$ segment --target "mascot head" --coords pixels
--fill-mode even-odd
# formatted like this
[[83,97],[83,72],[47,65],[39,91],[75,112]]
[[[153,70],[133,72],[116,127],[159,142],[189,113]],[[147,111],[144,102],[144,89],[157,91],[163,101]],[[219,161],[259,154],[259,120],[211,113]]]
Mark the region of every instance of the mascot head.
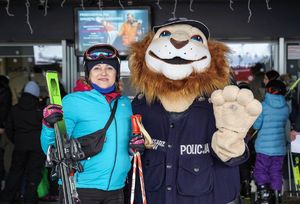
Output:
[[142,41],[134,43],[131,47],[129,62],[129,66],[131,70],[131,77],[133,85],[140,91],[144,93],[147,100],[150,103],[157,98],[161,100],[168,97],[170,100],[179,99],[184,97],[193,99],[198,96],[209,96],[213,90],[224,87],[229,81],[229,67],[225,56],[230,50],[224,45],[214,41],[209,41],[209,30],[204,24],[198,21],[190,20],[183,18],[171,19],[164,24],[153,28],[153,32],[150,32]]
[[148,67],[154,71],[161,73],[168,78],[174,80],[180,80],[189,76],[193,71],[202,72],[210,65],[211,57],[208,47],[208,42],[209,32],[206,26],[200,22],[187,20],[183,20],[175,19],[177,20],[168,21],[165,25],[153,27],[156,32],[149,46],[146,51],[145,60]]

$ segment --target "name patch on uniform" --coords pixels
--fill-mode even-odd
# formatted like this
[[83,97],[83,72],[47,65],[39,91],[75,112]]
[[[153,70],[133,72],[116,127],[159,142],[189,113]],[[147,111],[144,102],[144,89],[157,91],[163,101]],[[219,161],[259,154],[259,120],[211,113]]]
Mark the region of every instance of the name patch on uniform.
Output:
[[211,153],[210,152],[208,143],[204,144],[192,144],[180,145],[180,154],[183,155],[198,155]]
[[156,139],[152,139],[153,141],[154,146],[153,149],[156,150],[157,150],[158,147],[160,147],[164,148],[165,146],[165,141],[163,141]]

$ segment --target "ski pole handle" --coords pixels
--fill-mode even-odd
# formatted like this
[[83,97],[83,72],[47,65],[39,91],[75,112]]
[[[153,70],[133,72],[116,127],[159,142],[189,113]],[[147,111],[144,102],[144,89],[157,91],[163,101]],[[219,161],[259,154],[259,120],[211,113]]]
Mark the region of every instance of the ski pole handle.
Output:
[[132,134],[135,135],[140,135],[141,133],[140,129],[138,125],[138,121],[141,122],[141,116],[140,114],[136,114],[131,116],[132,128]]
[[131,115],[132,123],[133,135],[136,131],[136,133],[141,134],[144,136],[145,140],[145,147],[148,149],[152,149],[154,146],[153,141],[151,137],[144,127],[141,121],[141,116],[140,114],[136,114],[132,116]]

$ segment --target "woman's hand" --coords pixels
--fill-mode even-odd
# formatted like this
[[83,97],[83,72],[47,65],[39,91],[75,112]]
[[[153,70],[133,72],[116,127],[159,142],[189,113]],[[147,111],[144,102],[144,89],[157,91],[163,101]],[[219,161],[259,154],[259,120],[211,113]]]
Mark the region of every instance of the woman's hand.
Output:
[[44,108],[43,113],[43,124],[50,128],[53,128],[55,123],[61,120],[62,120],[63,116],[62,106],[54,104],[51,104]]
[[293,130],[290,132],[290,140],[293,141],[294,141],[299,133],[297,131]]
[[130,154],[133,155],[137,152],[139,152],[141,154],[144,152],[145,148],[145,141],[143,136],[141,135],[135,135],[137,136],[133,136],[130,140],[129,144],[130,150]]

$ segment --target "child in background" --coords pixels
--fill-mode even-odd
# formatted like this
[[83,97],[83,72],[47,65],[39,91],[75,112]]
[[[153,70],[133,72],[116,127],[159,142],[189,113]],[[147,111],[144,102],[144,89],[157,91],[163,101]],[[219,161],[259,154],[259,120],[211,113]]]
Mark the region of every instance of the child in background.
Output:
[[273,80],[277,80],[280,76],[280,75],[277,71],[273,70],[269,70],[271,71],[266,72],[264,76],[264,80],[263,81],[265,85],[267,85],[269,81]]
[[252,128],[259,130],[257,138],[255,142],[256,158],[254,173],[254,178],[258,188],[258,203],[280,203],[281,197],[280,193],[282,188],[282,166],[285,154],[286,154],[286,144],[285,127],[289,114],[289,109],[285,99],[286,88],[283,82],[278,80],[271,80],[266,86],[266,93],[265,98],[262,103],[263,107],[263,110],[261,114],[255,122]]

